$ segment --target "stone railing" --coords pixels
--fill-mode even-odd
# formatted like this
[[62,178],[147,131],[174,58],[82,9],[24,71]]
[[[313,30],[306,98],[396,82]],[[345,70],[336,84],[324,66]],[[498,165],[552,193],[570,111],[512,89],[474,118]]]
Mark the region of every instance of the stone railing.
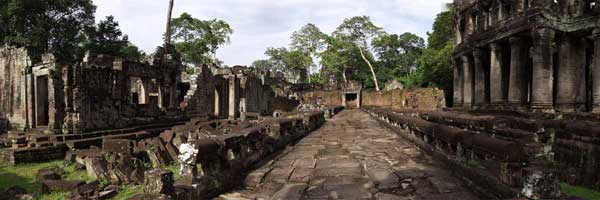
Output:
[[307,113],[298,113],[281,118],[269,119],[243,129],[234,131],[230,133],[197,140],[192,140],[180,144],[178,148],[180,152],[178,159],[180,164],[182,179],[176,182],[176,199],[203,199],[215,196],[242,183],[245,173],[257,163],[281,148],[319,128],[325,121],[324,112],[311,112]]
[[455,112],[441,112],[437,111],[431,112],[400,111],[429,121],[485,133],[492,134],[498,138],[518,142],[524,145],[529,156],[543,158],[552,161],[559,173],[560,180],[573,185],[578,185],[600,190],[600,174],[596,173],[600,165],[600,154],[597,153],[600,148],[600,121],[599,116],[586,114],[559,114],[537,113],[527,113],[512,111],[492,111],[487,112],[481,111],[475,111],[471,114]]
[[560,196],[558,179],[544,156],[543,145],[529,132],[513,130],[508,128],[512,121],[508,120],[496,120],[489,118],[441,112],[422,112],[410,110],[396,110],[373,108],[364,109],[388,127],[396,132],[401,136],[413,142],[439,159],[444,161],[447,166],[457,173],[476,191],[487,198],[499,199],[514,198],[520,196],[532,198],[555,198]]

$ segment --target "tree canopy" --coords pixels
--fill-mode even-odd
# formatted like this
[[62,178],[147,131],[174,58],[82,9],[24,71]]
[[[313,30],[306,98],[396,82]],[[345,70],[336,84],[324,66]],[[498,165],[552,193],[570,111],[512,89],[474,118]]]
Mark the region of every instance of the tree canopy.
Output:
[[41,54],[48,52],[53,54],[60,62],[73,62],[84,53],[81,45],[85,40],[84,31],[94,26],[94,14],[96,9],[91,0],[73,0],[65,1],[43,0],[0,0],[0,42],[19,47],[26,47],[34,61],[40,59]]
[[177,18],[172,19],[171,29],[173,44],[177,50],[182,53],[185,61],[192,64],[207,63],[212,63],[216,62],[212,57],[220,46],[229,42],[230,40],[230,36],[233,32],[233,30],[228,23],[222,20],[213,19],[211,20],[202,20],[192,17],[189,13],[184,13]]

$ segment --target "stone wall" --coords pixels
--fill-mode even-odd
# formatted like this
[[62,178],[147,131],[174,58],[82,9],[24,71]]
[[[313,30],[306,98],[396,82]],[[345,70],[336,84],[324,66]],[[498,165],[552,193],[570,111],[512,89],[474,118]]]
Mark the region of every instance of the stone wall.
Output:
[[362,106],[375,106],[394,109],[406,109],[429,110],[438,110],[446,107],[445,100],[444,91],[430,88],[421,88],[417,89],[395,90],[382,92],[366,91],[362,91]]
[[25,82],[25,77],[23,74],[31,64],[27,51],[23,48],[5,47],[0,47],[0,118],[8,119],[10,123],[14,123],[22,126],[26,122],[25,107],[25,87],[23,83]]
[[136,62],[121,62],[116,60],[108,65],[97,65],[91,62],[85,63],[81,66],[73,66],[75,77],[71,78],[74,83],[67,90],[72,88],[73,92],[69,96],[73,99],[72,108],[68,108],[68,116],[76,116],[74,120],[67,119],[74,124],[67,124],[64,131],[72,133],[111,129],[118,129],[136,125],[170,121],[164,110],[175,107],[177,99],[174,97],[177,92],[175,88],[178,70],[165,66],[153,66]]
[[339,106],[343,105],[343,98],[344,92],[342,91],[309,91],[307,92],[302,92],[300,96],[300,100],[302,104],[327,105],[328,106]]

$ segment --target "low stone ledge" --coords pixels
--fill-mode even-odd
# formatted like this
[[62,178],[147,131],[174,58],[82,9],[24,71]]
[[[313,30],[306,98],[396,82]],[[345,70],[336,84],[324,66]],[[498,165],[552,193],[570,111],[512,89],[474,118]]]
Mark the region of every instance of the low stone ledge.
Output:
[[[415,143],[423,149],[445,162],[447,166],[462,176],[467,177],[467,181],[481,193],[488,198],[513,198],[522,195],[546,198],[557,198],[560,192],[554,191],[538,190],[539,187],[557,189],[557,181],[548,181],[541,185],[527,185],[526,181],[539,176],[556,178],[554,170],[543,170],[527,171],[532,166],[537,166],[537,169],[550,169],[533,161],[526,153],[527,148],[525,144],[493,137],[488,134],[474,132],[442,124],[430,122],[420,118],[417,112],[412,111],[411,116],[404,115],[410,112],[400,114],[389,110],[372,108],[364,110],[370,113],[385,125],[407,139]],[[530,193],[525,193],[526,186],[535,188],[526,190]]]
[[[193,194],[191,199],[200,199],[213,197],[223,192],[238,186],[246,172],[252,168],[257,163],[275,151],[305,136],[325,123],[324,112],[310,112],[308,113],[296,113],[285,118],[266,120],[254,126],[232,133],[184,143],[179,148],[181,152],[178,160],[181,165],[182,179],[176,183],[177,190],[184,190],[188,194]],[[196,185],[203,185],[197,188]]]

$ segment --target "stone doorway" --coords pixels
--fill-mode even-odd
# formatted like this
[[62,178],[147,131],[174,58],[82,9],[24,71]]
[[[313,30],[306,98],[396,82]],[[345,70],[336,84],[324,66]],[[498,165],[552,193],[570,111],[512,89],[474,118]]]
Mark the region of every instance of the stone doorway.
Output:
[[48,79],[48,75],[44,75],[36,77],[35,93],[36,97],[36,107],[35,111],[36,127],[47,127],[49,124],[49,104]]
[[350,109],[353,109],[360,108],[359,100],[358,95],[357,93],[346,93],[345,96],[345,106]]

